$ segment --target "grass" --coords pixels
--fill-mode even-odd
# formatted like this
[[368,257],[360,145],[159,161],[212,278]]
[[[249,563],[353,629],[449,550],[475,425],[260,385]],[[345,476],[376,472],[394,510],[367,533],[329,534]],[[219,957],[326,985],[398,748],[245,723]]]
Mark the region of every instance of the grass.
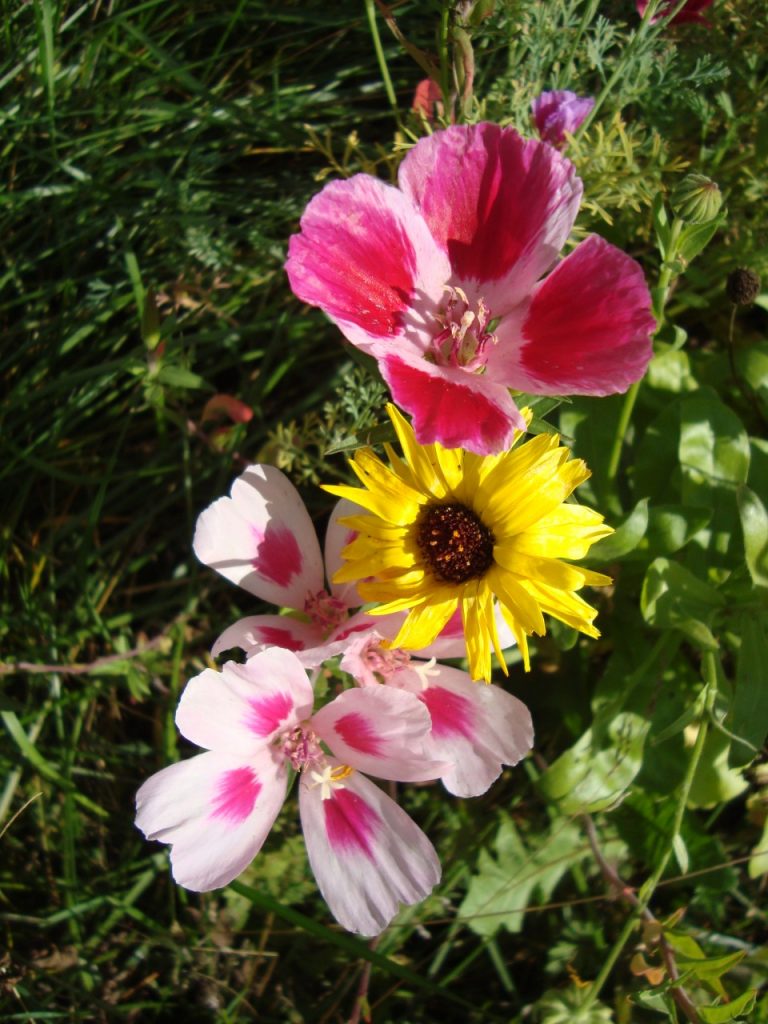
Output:
[[[243,0],[228,4],[4,2],[0,126],[3,193],[0,197],[0,376],[1,672],[0,915],[6,946],[0,957],[0,1012],[4,1021],[332,1022],[363,1017],[369,999],[374,1021],[509,1021],[548,990],[597,975],[627,912],[608,892],[583,834],[548,807],[534,787],[542,765],[507,773],[487,796],[472,802],[436,800],[430,787],[411,787],[401,799],[438,845],[446,869],[442,886],[423,906],[406,911],[376,945],[362,942],[333,925],[311,878],[291,800],[256,863],[228,890],[197,897],[173,885],[164,849],[145,842],[132,823],[134,791],[149,774],[189,751],[177,739],[172,713],[184,681],[210,663],[210,641],[250,603],[194,561],[190,544],[196,516],[249,460],[288,455],[296,442],[295,478],[307,481],[319,466],[307,437],[327,402],[342,434],[379,395],[360,386],[331,326],[292,298],[282,270],[287,240],[329,162],[309,140],[305,122],[330,135],[338,157],[352,131],[360,133],[347,170],[368,159],[385,168],[397,125],[377,61],[365,6]],[[660,881],[657,913],[686,905],[699,938],[720,935],[750,951],[749,985],[760,984],[765,923],[758,888],[728,864],[746,857],[757,836],[741,805],[728,803],[686,825],[691,866]],[[553,760],[588,723],[594,692],[614,699],[605,672],[616,638],[626,633],[626,674],[649,653],[636,608],[643,572],[631,561],[618,567],[629,595],[614,608],[603,647],[575,648],[566,630],[540,645],[537,671],[515,691],[532,706],[545,755]],[[478,44],[478,96],[487,81],[490,117],[522,116],[523,79],[507,60],[543,31],[535,11],[514,45],[509,26],[524,5],[511,3]],[[607,818],[600,839],[639,883],[658,861],[657,806],[640,795]],[[503,880],[483,893],[477,918],[527,909],[524,934],[471,927],[457,914],[476,864],[496,857]],[[631,217],[614,180],[594,183],[594,193],[650,270],[655,266],[647,201]],[[730,250],[753,259],[762,226],[727,239],[688,289],[710,296]],[[421,75],[378,22],[386,61],[401,112]],[[417,46],[432,49],[437,18],[430,5],[403,3],[397,20]],[[205,402],[216,393],[232,394],[254,410],[248,424],[202,422]],[[653,678],[653,700],[663,706],[658,680],[691,697],[699,656],[689,653],[671,678],[672,652]],[[669,173],[640,125],[630,175]],[[569,413],[577,443],[605,449],[600,432],[591,437],[577,403]],[[640,404],[643,425],[650,422],[669,397],[654,384]],[[674,297],[691,328],[703,318],[682,286]],[[328,501],[307,487],[307,501],[321,529]],[[625,968],[610,997],[620,1007],[634,982]],[[623,171],[615,150],[598,153],[617,180]],[[765,187],[750,177],[749,203],[760,201]],[[722,385],[723,398],[745,413],[734,388]],[[625,473],[619,485],[628,511],[632,475]],[[681,710],[670,696],[667,724]]]

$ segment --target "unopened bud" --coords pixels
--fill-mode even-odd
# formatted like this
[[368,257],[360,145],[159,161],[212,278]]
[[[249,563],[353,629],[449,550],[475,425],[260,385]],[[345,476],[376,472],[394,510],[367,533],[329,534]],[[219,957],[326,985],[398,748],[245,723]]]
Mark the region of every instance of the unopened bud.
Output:
[[760,292],[760,278],[755,272],[747,268],[738,268],[729,274],[726,284],[726,294],[729,300],[735,305],[748,305],[752,303]]
[[688,223],[695,224],[704,223],[713,219],[718,213],[722,205],[722,196],[718,185],[712,180],[701,174],[693,173],[687,175],[672,191],[670,195],[670,205],[675,215]]

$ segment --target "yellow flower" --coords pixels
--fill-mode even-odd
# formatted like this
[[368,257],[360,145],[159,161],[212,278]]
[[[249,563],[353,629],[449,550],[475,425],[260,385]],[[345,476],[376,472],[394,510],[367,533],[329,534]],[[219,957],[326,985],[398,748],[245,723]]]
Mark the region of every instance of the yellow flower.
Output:
[[582,587],[610,584],[610,577],[562,561],[585,557],[591,544],[613,532],[596,510],[564,501],[591,474],[582,460],[571,458],[557,435],[541,434],[499,455],[486,456],[416,442],[412,428],[393,405],[387,407],[403,451],[402,458],[387,444],[388,466],[369,449],[358,450],[349,464],[364,487],[326,486],[328,492],[349,499],[368,511],[341,520],[358,534],[342,553],[346,563],[335,575],[334,582],[360,581],[357,588],[364,600],[379,603],[369,612],[382,615],[407,609],[408,615],[389,647],[420,649],[431,643],[460,606],[472,678],[490,681],[492,647],[506,672],[494,615],[495,598],[520,648],[526,670],[530,668],[527,635],[546,633],[543,611],[591,637],[600,636],[592,624],[597,612],[575,592]]

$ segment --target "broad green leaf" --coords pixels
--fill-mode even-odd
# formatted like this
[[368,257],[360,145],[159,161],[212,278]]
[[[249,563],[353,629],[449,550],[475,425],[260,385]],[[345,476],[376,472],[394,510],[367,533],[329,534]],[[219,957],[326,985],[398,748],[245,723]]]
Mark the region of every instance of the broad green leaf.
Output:
[[609,562],[618,560],[635,549],[645,534],[648,523],[648,499],[641,499],[632,511],[616,529],[613,534],[599,541],[591,548],[589,556],[590,561],[603,562]]
[[734,693],[727,724],[730,731],[745,742],[733,741],[729,762],[732,767],[748,765],[761,749],[768,730],[768,617],[764,614],[744,613],[737,619],[737,631],[742,638],[737,658]]
[[657,558],[649,566],[644,579],[641,596],[641,611],[647,622],[659,628],[679,628],[704,649],[717,648],[717,642],[711,632],[708,625],[716,611],[724,605],[725,600],[720,592],[696,576],[683,566],[664,558]]
[[752,1012],[758,993],[754,990],[745,992],[728,1003],[718,1006],[696,1007],[703,1024],[724,1024]]
[[694,395],[687,397],[681,404],[681,426],[679,446],[679,457],[685,478],[697,487],[702,484],[709,487],[725,484],[740,484],[746,482],[750,460],[749,439],[739,418],[710,389],[702,389]]
[[[740,770],[729,768],[728,763],[731,739],[718,729],[711,728],[706,737],[702,753],[692,782],[687,805],[693,808],[709,808],[730,800],[741,794],[747,788],[748,784]],[[687,737],[692,741],[696,739],[693,728]]]
[[746,563],[753,581],[757,586],[768,587],[768,512],[759,497],[745,484],[737,489],[737,499],[743,534]]
[[736,363],[738,371],[752,390],[756,392],[763,401],[768,401],[768,339],[744,348],[739,348],[736,353]]
[[743,960],[746,955],[745,951],[741,950],[736,952],[717,957],[698,957],[686,960],[678,959],[677,966],[680,972],[691,971],[697,978],[710,982],[714,978],[719,978]]
[[695,390],[698,386],[696,380],[691,371],[690,360],[686,352],[670,348],[656,355],[650,362],[647,373],[647,383],[652,387],[658,390],[676,393],[689,392]]
[[639,715],[627,711],[617,715],[600,735],[593,729],[587,730],[577,743],[558,758],[538,781],[539,788],[547,799],[557,804],[559,810],[565,814],[590,813],[608,808],[620,798],[634,779],[641,767],[644,744],[650,723]]
[[573,453],[584,459],[591,470],[592,477],[578,490],[582,500],[594,503],[604,512],[611,511],[610,498],[614,489],[606,474],[611,452],[625,396],[617,395],[597,398],[578,396],[560,410],[559,424],[562,433],[574,439]]
[[652,553],[666,555],[676,552],[686,545],[691,538],[708,524],[712,515],[711,510],[702,508],[690,508],[680,505],[661,505],[650,508],[647,533],[648,547]]

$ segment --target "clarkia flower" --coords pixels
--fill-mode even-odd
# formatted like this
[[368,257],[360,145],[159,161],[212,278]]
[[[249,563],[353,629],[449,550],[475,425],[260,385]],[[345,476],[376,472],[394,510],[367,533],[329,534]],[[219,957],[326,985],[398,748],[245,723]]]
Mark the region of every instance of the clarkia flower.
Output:
[[290,768],[299,772],[299,809],[309,860],[321,891],[334,916],[347,929],[367,936],[378,934],[391,921],[400,904],[413,904],[428,895],[440,877],[440,866],[432,844],[407,814],[360,771],[397,781],[419,781],[437,777],[447,766],[430,758],[426,743],[431,724],[427,706],[410,692],[384,686],[346,690],[313,715],[313,689],[301,664],[292,652],[275,648],[257,653],[243,665],[226,662],[221,673],[208,669],[186,684],[175,719],[182,734],[206,752],[161,770],[144,783],[137,794],[137,825],[147,837],[171,844],[172,875],[179,884],[198,892],[224,886],[244,870],[260,850],[285,799]]
[[[707,26],[711,24],[703,17],[702,12],[712,5],[713,0],[688,0],[681,9],[671,20],[671,24],[697,23]],[[673,9],[678,6],[678,0],[662,0],[650,22],[654,23],[668,16]],[[636,8],[639,15],[643,17],[649,4],[649,0],[636,0]]]
[[286,270],[297,297],[323,309],[350,342],[375,357],[396,402],[411,414],[417,439],[485,454],[503,452],[524,423],[508,389],[540,394],[609,394],[623,390],[641,377],[651,356],[651,301],[641,268],[629,256],[597,236],[590,236],[557,263],[579,208],[583,188],[571,163],[551,146],[489,123],[454,126],[420,140],[400,164],[398,189],[364,173],[329,184],[307,205],[299,233],[291,238]]
[[581,97],[568,90],[543,91],[531,104],[532,113],[537,132],[542,140],[558,148],[564,148],[566,141],[565,132],[572,134],[579,128],[593,108],[596,101],[590,97]]
[[[193,546],[199,560],[261,600],[293,611],[296,615],[254,615],[239,620],[226,629],[211,648],[214,656],[233,647],[240,647],[250,655],[271,645],[302,652],[303,663],[311,668],[322,663],[334,651],[333,644],[356,632],[370,629],[377,623],[364,613],[352,614],[362,603],[354,585],[326,584],[324,560],[312,521],[297,490],[281,471],[268,465],[256,464],[245,470],[233,483],[230,496],[218,499],[198,517]],[[330,519],[325,542],[325,562],[329,578],[342,563],[340,551],[354,536],[338,522],[339,515],[354,509],[341,502]]]
[[592,543],[612,533],[600,514],[587,507],[563,502],[590,474],[582,460],[572,458],[557,436],[543,433],[498,456],[483,456],[438,445],[419,446],[407,421],[391,404],[388,409],[404,454],[401,458],[387,444],[388,466],[369,449],[357,450],[350,464],[363,487],[328,485],[324,489],[363,507],[367,513],[343,518],[357,536],[341,553],[346,563],[333,577],[337,582],[355,582],[362,597],[379,605],[368,610],[376,615],[407,611],[406,620],[388,646],[410,650],[426,648],[460,608],[472,678],[490,680],[492,647],[504,665],[495,618],[495,599],[520,648],[526,669],[530,668],[527,636],[545,634],[544,612],[591,637],[600,636],[592,624],[597,612],[576,593],[585,585],[602,586],[612,582],[608,576],[563,561],[585,557]]
[[398,688],[414,694],[428,708],[432,724],[425,746],[427,756],[447,764],[440,777],[447,790],[455,796],[474,797],[483,794],[498,777],[504,765],[514,766],[530,751],[533,740],[533,728],[530,713],[521,701],[496,685],[477,685],[466,672],[458,669],[410,657],[406,651],[384,647],[380,636],[352,637],[340,665],[362,686],[386,686]]

